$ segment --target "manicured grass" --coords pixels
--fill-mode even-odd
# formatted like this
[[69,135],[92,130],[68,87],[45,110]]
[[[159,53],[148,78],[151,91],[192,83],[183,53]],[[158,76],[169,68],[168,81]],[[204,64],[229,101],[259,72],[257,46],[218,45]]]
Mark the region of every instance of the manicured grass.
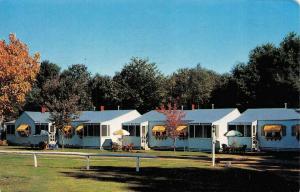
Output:
[[[38,155],[38,168],[33,168],[33,159],[32,155],[28,155],[0,154],[0,191],[7,191],[256,191],[299,191],[299,166],[284,166],[284,164],[272,163],[273,155],[224,155],[218,154],[217,159],[218,163],[216,168],[211,168],[210,154],[206,153],[193,152],[152,151],[148,151],[144,153],[159,156],[157,159],[141,159],[141,173],[135,173],[135,160],[128,158],[121,158],[93,157],[91,160],[91,170],[85,170],[85,159],[80,157],[55,156],[43,155]],[[93,153],[102,151],[90,149],[66,149],[63,151],[73,151]],[[238,161],[230,168],[225,168],[222,161]],[[22,150],[25,148],[13,147],[0,147],[0,150]],[[113,153],[108,151],[103,151],[106,153]],[[290,177],[283,176],[284,174]]]

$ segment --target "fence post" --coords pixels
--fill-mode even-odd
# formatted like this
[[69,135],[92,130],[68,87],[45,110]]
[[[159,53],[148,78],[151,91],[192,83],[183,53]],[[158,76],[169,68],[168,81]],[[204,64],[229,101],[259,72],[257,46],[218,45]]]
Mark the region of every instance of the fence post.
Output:
[[33,153],[34,161],[34,167],[37,167],[37,158],[35,153]]
[[140,162],[140,157],[138,155],[136,158],[136,172],[139,172]]
[[89,156],[87,156],[86,161],[87,161],[86,168],[88,171],[90,168],[90,161]]

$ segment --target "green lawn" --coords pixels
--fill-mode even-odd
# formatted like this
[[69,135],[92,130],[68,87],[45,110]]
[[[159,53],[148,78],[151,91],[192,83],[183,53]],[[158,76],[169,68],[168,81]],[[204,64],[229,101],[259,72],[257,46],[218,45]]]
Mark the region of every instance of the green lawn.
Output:
[[[131,158],[113,158],[93,157],[91,160],[91,170],[85,170],[85,159],[78,157],[52,156],[38,155],[38,168],[33,168],[33,159],[32,155],[14,155],[0,154],[0,188],[1,192],[12,191],[101,191],[252,191],[256,190],[265,191],[299,191],[299,167],[293,163],[299,160],[298,154],[288,158],[285,156],[278,158],[272,154],[262,154],[258,155],[254,154],[241,156],[237,155],[225,155],[217,154],[217,168],[211,168],[210,154],[197,152],[148,151],[144,153],[159,156],[155,159],[141,159],[141,173],[135,173],[135,160]],[[100,150],[78,149],[66,149],[63,151],[76,151],[92,153],[100,153]],[[25,148],[13,147],[6,147],[0,146],[0,150],[22,150]],[[233,164],[231,168],[224,167],[224,162],[231,160]],[[113,152],[105,151],[101,153],[111,153]],[[292,164],[286,164],[289,160]],[[277,161],[272,163],[272,159]]]

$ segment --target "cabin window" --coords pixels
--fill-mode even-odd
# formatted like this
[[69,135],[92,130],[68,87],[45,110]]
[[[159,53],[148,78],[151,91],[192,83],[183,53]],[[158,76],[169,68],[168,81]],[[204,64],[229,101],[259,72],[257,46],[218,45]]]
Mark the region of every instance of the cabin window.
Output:
[[88,136],[94,136],[94,133],[93,126],[94,125],[90,124],[88,126],[87,132],[88,130]]
[[277,141],[275,140],[281,140],[283,136],[287,135],[286,134],[286,130],[285,126],[281,125],[278,125],[275,124],[271,125],[266,125],[262,126],[262,130],[261,130],[264,135],[267,141],[268,140],[273,141],[273,140]]
[[[121,128],[129,132],[131,134],[128,136],[133,136],[140,137],[140,125],[128,125],[130,126],[126,125],[123,125],[123,128]],[[145,131],[145,126],[143,126],[142,129],[144,128],[144,133]]]
[[244,131],[244,125],[237,125],[237,131],[243,134],[241,135],[244,136],[245,136]]
[[236,125],[229,125],[228,127],[228,131],[235,130],[236,130]]
[[35,124],[35,133],[36,135],[41,134],[41,130],[47,131],[48,133],[48,124]]
[[212,132],[212,126],[210,125],[206,125],[197,124],[193,125],[190,125],[189,128],[189,137],[192,138],[211,138]]
[[199,138],[203,137],[203,129],[201,125],[195,125],[195,137],[201,137]]
[[163,140],[167,138],[167,136],[166,131],[161,131],[163,132],[155,132],[154,135],[157,140]]
[[28,137],[31,133],[31,127],[29,125],[25,124],[23,124],[19,125],[19,127],[15,130],[18,132],[19,136],[24,137]]
[[95,124],[93,125],[94,131],[94,136],[100,136],[100,125],[99,124]]
[[83,132],[84,136],[89,136],[87,135],[88,131],[88,125],[85,124],[83,129],[85,130]]
[[135,132],[135,126],[134,125],[130,125],[129,128],[129,130],[128,130],[130,134],[129,136],[135,136],[136,135]]
[[140,126],[138,125],[136,125],[136,129],[135,133],[136,131],[136,136],[139,137],[140,137]]
[[212,128],[212,126],[210,125],[205,125],[203,126],[204,130],[204,134],[203,137],[206,138],[211,138]]
[[100,136],[100,124],[84,124],[83,127],[83,135],[84,137],[89,136]]
[[242,135],[242,137],[251,137],[251,125],[228,125],[228,131],[235,130],[241,133]]
[[152,127],[152,134],[155,138],[156,139],[158,140],[163,139],[161,140],[167,139],[166,127],[163,125],[156,125]]
[[6,127],[6,133],[9,134],[13,134],[14,136],[15,132],[15,125],[13,124],[8,124]]
[[190,138],[194,138],[195,134],[194,133],[195,129],[194,125],[190,125],[189,128],[189,136]]
[[246,131],[244,135],[247,137],[251,137],[251,125],[246,125]]
[[110,136],[110,126],[108,125],[102,125],[101,128],[101,133],[102,135],[100,136]]
[[292,127],[292,136],[295,136],[298,141],[300,140],[300,124],[298,124],[293,126]]
[[130,126],[124,125],[123,125],[122,129],[128,131],[128,127]]

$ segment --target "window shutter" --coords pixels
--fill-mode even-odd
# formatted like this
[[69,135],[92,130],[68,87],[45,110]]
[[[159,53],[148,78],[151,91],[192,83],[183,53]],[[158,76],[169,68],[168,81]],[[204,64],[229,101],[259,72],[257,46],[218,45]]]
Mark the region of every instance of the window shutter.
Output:
[[282,126],[282,136],[286,136],[286,126]]
[[264,130],[264,126],[261,126],[261,136],[265,136]]

